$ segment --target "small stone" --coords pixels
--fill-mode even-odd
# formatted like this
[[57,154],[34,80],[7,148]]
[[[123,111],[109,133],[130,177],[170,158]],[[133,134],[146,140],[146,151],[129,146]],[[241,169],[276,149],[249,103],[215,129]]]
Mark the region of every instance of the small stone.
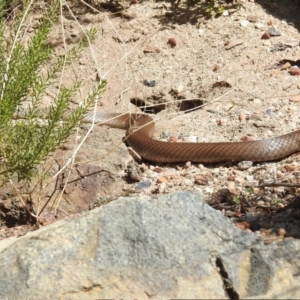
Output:
[[297,170],[298,170],[299,167],[296,165],[292,164],[289,164],[285,165],[285,168],[287,172],[293,172]]
[[205,178],[206,177],[200,174],[196,175],[195,178],[194,183],[200,185],[207,185],[208,183],[207,179]]
[[250,168],[253,164],[253,162],[251,161],[241,161],[243,162],[239,162],[238,165],[238,169],[241,170],[246,170]]
[[213,72],[216,72],[221,68],[219,64],[215,64],[213,68]]
[[234,193],[236,190],[236,186],[234,181],[229,181],[228,184],[228,190],[232,193]]
[[176,135],[172,135],[169,137],[169,141],[172,142],[176,142],[174,143],[178,142],[177,136]]
[[177,44],[177,42],[175,38],[169,38],[168,42],[167,42],[172,48],[176,46]]
[[282,65],[280,69],[283,70],[289,69],[291,66],[292,65],[288,62],[287,62],[283,65]]
[[172,90],[176,95],[178,95],[182,92],[184,88],[183,85],[179,84],[181,85],[176,86],[178,87],[172,88]]
[[259,206],[265,206],[265,202],[261,200],[259,201],[258,201],[256,205]]
[[279,235],[277,236],[284,237],[286,234],[286,230],[283,228],[279,228],[277,234]]
[[288,47],[282,43],[276,43],[278,44],[274,44],[272,48],[269,50],[272,52],[283,51]]
[[226,119],[219,119],[218,121],[218,125],[221,126],[227,125],[226,124]]
[[236,227],[237,227],[242,230],[245,230],[250,228],[250,223],[246,222],[237,222],[235,223]]
[[228,181],[235,181],[235,178],[237,178],[233,175],[229,175],[227,178]]
[[143,82],[145,86],[152,87],[154,87],[156,85],[156,81],[155,80],[151,80],[145,79]]
[[157,183],[168,183],[168,179],[167,178],[162,176],[163,177],[159,177],[157,180]]
[[135,189],[137,190],[141,190],[147,188],[151,186],[151,182],[149,181],[142,181],[140,182],[139,182]]
[[299,44],[299,42],[297,41],[292,41],[290,42],[284,42],[284,45],[290,48],[293,48],[298,46]]
[[229,41],[225,48],[227,50],[228,50],[236,46],[241,45],[244,41],[240,39],[235,39],[237,40],[233,40]]
[[241,20],[241,26],[246,27],[249,25],[249,21],[247,20]]
[[204,29],[199,29],[198,32],[199,36],[203,36],[204,34]]
[[157,173],[161,173],[165,170],[159,167],[156,167],[152,170]]
[[244,136],[240,139],[244,142],[248,142],[257,140],[255,138],[255,137],[247,135],[245,136]]
[[239,121],[244,122],[246,119],[246,114],[243,112],[242,111],[239,115]]
[[146,54],[147,53],[160,53],[161,51],[159,47],[149,47],[145,49],[142,51]]
[[192,143],[197,143],[198,139],[198,137],[193,135],[191,135],[190,137],[189,135],[188,141]]
[[280,32],[273,27],[270,27],[268,30],[269,34],[272,36],[281,36],[282,35],[281,32]]
[[258,29],[261,29],[265,26],[261,23],[256,23],[255,22],[254,27]]
[[248,15],[247,18],[248,21],[251,22],[256,22],[258,18],[256,17],[258,16],[252,15]]
[[299,76],[300,74],[300,70],[297,66],[293,66],[292,68],[291,66],[289,73],[293,76]]
[[189,161],[185,163],[184,168],[187,169],[191,167],[192,163]]
[[140,166],[141,171],[144,172],[149,169],[149,165],[148,167],[145,163],[142,163]]
[[267,40],[265,39],[270,39],[271,37],[270,33],[267,31],[262,35],[261,39]]
[[292,102],[299,102],[300,100],[300,95],[292,95],[291,97],[290,95],[289,101]]
[[246,175],[246,180],[249,182],[253,182],[254,181],[254,177],[251,175]]

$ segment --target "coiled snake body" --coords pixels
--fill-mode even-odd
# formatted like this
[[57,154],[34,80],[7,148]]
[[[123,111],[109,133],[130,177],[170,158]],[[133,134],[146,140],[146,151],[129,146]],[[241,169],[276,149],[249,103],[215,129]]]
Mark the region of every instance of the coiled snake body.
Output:
[[300,151],[300,130],[295,131],[281,136],[256,141],[244,142],[229,142],[207,143],[175,143],[159,141],[152,139],[155,128],[155,124],[153,120],[150,116],[143,114],[137,114],[99,113],[90,113],[82,120],[86,123],[91,123],[94,117],[95,123],[107,124],[111,127],[127,130],[126,141],[131,148],[143,158],[149,161],[166,163],[187,162],[212,163],[228,161],[251,161],[255,162],[270,161],[279,159]]

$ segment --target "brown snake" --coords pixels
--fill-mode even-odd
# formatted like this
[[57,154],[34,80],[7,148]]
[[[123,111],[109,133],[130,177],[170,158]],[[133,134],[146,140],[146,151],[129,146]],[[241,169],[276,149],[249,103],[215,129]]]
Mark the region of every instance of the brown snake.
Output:
[[129,146],[144,159],[154,162],[172,163],[189,161],[194,162],[211,163],[229,161],[249,161],[258,162],[276,160],[287,156],[296,152],[300,151],[300,130],[276,137],[256,141],[242,142],[228,142],[206,143],[175,143],[159,141],[152,139],[155,128],[155,124],[153,120],[150,116],[143,114],[138,114],[98,113],[88,113],[82,122],[91,123],[93,118],[95,122],[107,125],[114,128],[127,130],[126,141]]

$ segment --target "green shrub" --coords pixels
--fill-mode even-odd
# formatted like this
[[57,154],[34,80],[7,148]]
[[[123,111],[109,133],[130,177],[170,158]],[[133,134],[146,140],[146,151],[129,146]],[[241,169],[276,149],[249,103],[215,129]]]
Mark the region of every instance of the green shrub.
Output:
[[[71,100],[81,84],[75,82],[72,88],[61,87],[48,109],[41,109],[41,103],[47,89],[58,77],[65,66],[70,64],[89,43],[95,38],[96,30],[92,28],[64,57],[60,57],[55,61],[50,63],[50,57],[53,49],[48,45],[49,36],[52,26],[56,22],[60,12],[60,0],[48,1],[49,7],[43,16],[31,39],[24,44],[23,38],[26,28],[25,23],[33,5],[37,5],[37,1],[21,1],[23,5],[14,11],[16,15],[11,26],[7,21],[7,12],[11,2],[6,0],[0,0],[0,184],[4,184],[8,180],[16,176],[19,180],[30,180],[34,176],[37,166],[47,158],[72,132],[76,128],[88,109],[95,101],[104,88],[106,83],[101,79],[87,97],[82,105],[71,107]],[[4,33],[9,31],[10,35],[9,41]],[[68,115],[62,123],[63,116]]]

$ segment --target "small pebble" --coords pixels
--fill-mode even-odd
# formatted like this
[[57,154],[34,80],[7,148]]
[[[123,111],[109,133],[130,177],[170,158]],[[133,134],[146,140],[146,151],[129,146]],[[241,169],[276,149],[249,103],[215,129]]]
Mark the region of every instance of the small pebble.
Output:
[[169,182],[167,178],[162,176],[163,177],[159,177],[157,180],[157,183],[168,183]]
[[239,115],[239,121],[244,122],[246,119],[246,114],[243,112],[242,111]]
[[200,185],[207,185],[208,183],[207,179],[205,178],[206,177],[200,174],[196,175],[195,178],[194,183]]
[[237,222],[235,223],[236,227],[237,227],[242,230],[245,230],[250,228],[250,223],[246,222]]
[[265,202],[261,200],[257,202],[257,206],[265,206]]
[[144,172],[150,168],[144,163],[143,162],[140,166],[141,171]]
[[169,38],[168,42],[167,42],[172,48],[176,46],[177,44],[177,42],[175,38]]
[[299,167],[297,165],[291,164],[286,164],[285,167],[286,171],[289,172],[293,172],[297,170],[298,170]]
[[192,165],[193,164],[189,161],[184,164],[184,168],[187,169],[191,167]]
[[246,179],[249,183],[250,182],[254,181],[254,177],[251,175],[246,175]]
[[176,135],[172,135],[169,137],[169,141],[172,142],[176,142],[174,143],[178,142],[177,136]]
[[237,178],[233,175],[229,175],[227,178],[228,181],[235,181],[235,178]]
[[179,94],[183,91],[184,88],[183,85],[179,84],[181,85],[179,85],[175,88],[172,88],[172,91],[178,95]]
[[246,170],[250,168],[253,164],[253,162],[251,161],[241,161],[243,162],[239,162],[238,165],[238,169],[241,170]]
[[300,44],[299,43],[298,41],[293,41],[289,42],[285,42],[284,45],[291,48],[296,47]]
[[151,80],[145,79],[143,82],[145,86],[152,87],[154,87],[156,85],[156,81],[155,80]]
[[227,125],[226,124],[226,119],[219,119],[218,121],[218,125],[221,126]]
[[189,136],[189,137],[188,141],[192,143],[197,143],[197,139],[198,140],[197,136],[196,136],[192,135],[194,136]]
[[159,167],[156,167],[152,170],[157,173],[161,173],[165,170]]
[[299,102],[300,100],[300,95],[292,95],[291,97],[290,95],[289,101],[292,102]]
[[216,71],[220,70],[220,68],[221,68],[219,64],[215,64],[213,68],[213,72],[218,72]]
[[212,194],[214,192],[214,188],[212,186],[209,186],[205,187],[205,192],[209,194]]
[[228,184],[228,190],[229,190],[231,194],[236,194],[236,186],[234,181],[229,181]]
[[282,65],[280,69],[283,70],[289,69],[291,66],[289,62],[285,63],[283,66]]
[[276,176],[278,178],[283,178],[284,176],[284,175],[281,171],[277,171]]
[[257,140],[252,136],[246,135],[247,136],[244,136],[240,139],[244,142],[248,142]]
[[265,26],[261,23],[255,23],[254,27],[258,29],[261,29]]
[[198,32],[199,36],[203,36],[204,34],[204,29],[199,29]]
[[256,22],[258,18],[256,17],[258,16],[252,15],[248,15],[247,18],[248,21],[251,22]]
[[236,46],[241,45],[244,41],[240,39],[235,39],[237,40],[233,40],[229,41],[225,48],[227,50],[228,50]]
[[247,20],[241,20],[241,24],[243,27],[247,27],[249,25],[249,21]]
[[161,51],[159,47],[149,47],[145,49],[142,51],[146,54],[147,53],[160,53]]
[[282,35],[281,32],[280,32],[273,27],[270,27],[268,30],[269,34],[272,36],[281,36]]
[[296,66],[292,66],[294,67],[291,67],[289,72],[292,76],[296,76],[300,75],[300,69]]
[[266,31],[261,37],[261,39],[267,40],[265,39],[270,39],[271,37],[270,33]]
[[279,228],[277,234],[279,235],[277,236],[284,237],[286,234],[286,230],[283,228]]
[[137,190],[139,190],[147,188],[151,186],[151,182],[149,181],[143,181],[139,182],[137,186],[134,188]]

